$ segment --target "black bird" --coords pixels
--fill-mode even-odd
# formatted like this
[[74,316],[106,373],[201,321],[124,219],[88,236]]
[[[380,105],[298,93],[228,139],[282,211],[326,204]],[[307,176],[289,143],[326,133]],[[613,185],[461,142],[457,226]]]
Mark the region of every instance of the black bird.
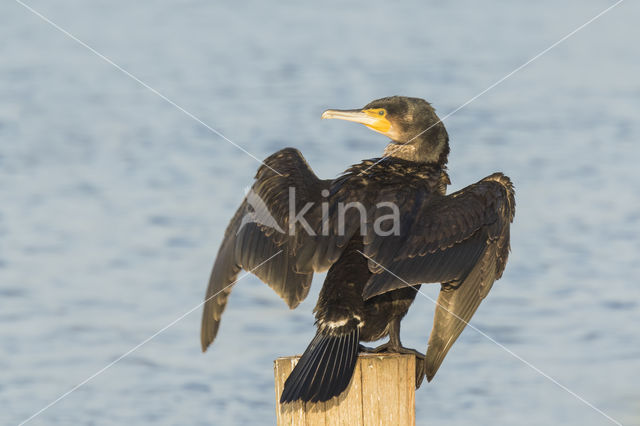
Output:
[[[326,110],[322,116],[361,123],[391,139],[382,157],[366,160],[349,168],[335,180],[320,180],[297,149],[285,148],[268,157],[257,172],[253,186],[228,226],[211,274],[202,321],[201,340],[203,352],[214,341],[231,288],[241,269],[250,271],[275,290],[293,309],[307,296],[313,273],[329,269],[315,309],[317,333],[285,383],[281,401],[325,401],[343,392],[350,382],[360,350],[412,353],[418,357],[418,387],[424,374],[431,381],[448,351],[504,269],[509,252],[509,229],[515,213],[514,189],[509,178],[498,172],[450,195],[445,194],[450,181],[446,171],[449,148],[447,131],[430,104],[422,99],[396,96],[376,100],[358,110]],[[400,325],[422,283],[442,283],[426,355],[400,345]],[[389,335],[389,342],[373,349],[366,349],[358,343],[378,340]]]

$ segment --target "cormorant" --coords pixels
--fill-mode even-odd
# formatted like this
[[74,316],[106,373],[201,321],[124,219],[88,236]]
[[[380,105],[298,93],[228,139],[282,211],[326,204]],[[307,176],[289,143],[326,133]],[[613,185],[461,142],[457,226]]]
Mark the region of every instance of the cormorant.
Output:
[[[325,401],[343,392],[350,382],[360,350],[412,353],[417,356],[417,387],[425,376],[431,381],[448,351],[504,269],[509,252],[509,229],[515,213],[514,188],[508,177],[498,172],[450,195],[445,194],[450,181],[446,171],[449,148],[448,134],[431,105],[422,99],[395,96],[376,100],[358,110],[326,110],[321,117],[358,122],[391,138],[383,157],[366,160],[349,168],[335,180],[320,180],[297,149],[285,148],[268,157],[257,172],[253,186],[229,224],[215,261],[206,294],[201,333],[203,352],[214,341],[231,288],[241,269],[250,271],[271,287],[293,309],[307,296],[314,272],[328,271],[315,310],[317,333],[285,383],[280,401]],[[422,283],[440,283],[441,287],[426,355],[400,345],[400,324]],[[377,340],[389,335],[388,342],[374,349],[363,348],[359,343]]]

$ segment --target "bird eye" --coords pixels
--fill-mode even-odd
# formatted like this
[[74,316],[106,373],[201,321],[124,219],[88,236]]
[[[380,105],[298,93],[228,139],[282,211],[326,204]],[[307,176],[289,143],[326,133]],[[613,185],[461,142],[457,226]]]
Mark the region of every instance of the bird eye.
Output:
[[381,116],[382,116],[386,113],[385,112],[384,110],[380,110],[378,114]]

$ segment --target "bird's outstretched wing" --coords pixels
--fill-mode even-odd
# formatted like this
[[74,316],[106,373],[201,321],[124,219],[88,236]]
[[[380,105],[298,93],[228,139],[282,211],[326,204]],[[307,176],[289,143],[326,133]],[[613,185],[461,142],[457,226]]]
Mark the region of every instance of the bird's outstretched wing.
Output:
[[428,381],[432,379],[448,351],[489,291],[494,281],[500,278],[505,267],[509,251],[509,228],[515,213],[515,202],[513,186],[507,176],[497,173],[448,196],[435,196],[421,193],[419,189],[405,189],[380,195],[398,204],[400,213],[400,235],[381,238],[370,232],[365,238],[365,255],[370,258],[369,267],[374,274],[365,287],[363,295],[367,299],[394,289],[422,283],[442,283],[426,358],[426,372]]
[[[339,238],[332,228],[323,233],[323,204],[329,206],[332,181],[320,180],[313,172],[300,152],[292,148],[285,148],[267,158],[256,174],[255,181],[227,228],[215,261],[206,294],[201,329],[201,342],[203,351],[212,343],[216,336],[222,314],[233,285],[242,269],[253,273],[270,286],[291,308],[295,308],[308,294],[314,271],[324,271],[338,259],[345,244],[354,232],[354,225],[347,224],[347,230]],[[333,198],[344,197],[344,191],[333,191]]]

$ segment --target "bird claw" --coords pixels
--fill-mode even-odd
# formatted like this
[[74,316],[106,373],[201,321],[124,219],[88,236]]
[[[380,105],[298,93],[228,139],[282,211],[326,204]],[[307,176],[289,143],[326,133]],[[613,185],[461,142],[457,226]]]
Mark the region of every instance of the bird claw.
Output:
[[373,352],[375,348],[368,347],[361,344],[359,344],[359,352],[366,353],[373,353]]
[[374,348],[367,347],[363,345],[359,345],[360,352],[369,353],[380,353],[384,352],[389,353],[396,353],[414,355],[416,358],[416,369],[415,376],[416,382],[415,384],[417,390],[422,383],[425,376],[425,355],[414,349],[401,346],[393,346],[390,341]]
[[425,355],[414,349],[401,346],[396,346],[388,342],[374,348],[371,348],[360,345],[360,351],[368,353],[380,353],[384,352],[388,353],[411,354],[416,356],[416,358],[424,361]]

